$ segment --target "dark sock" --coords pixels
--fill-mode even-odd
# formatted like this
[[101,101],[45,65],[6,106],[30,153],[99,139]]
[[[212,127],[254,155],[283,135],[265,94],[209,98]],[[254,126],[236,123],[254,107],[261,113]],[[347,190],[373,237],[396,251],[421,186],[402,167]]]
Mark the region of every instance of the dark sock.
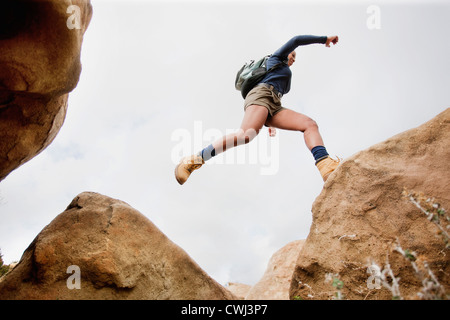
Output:
[[215,156],[215,150],[212,144],[208,146],[201,151],[200,154],[204,161],[206,161],[210,159]]
[[316,162],[316,163],[325,158],[329,155],[324,146],[315,146],[311,151]]

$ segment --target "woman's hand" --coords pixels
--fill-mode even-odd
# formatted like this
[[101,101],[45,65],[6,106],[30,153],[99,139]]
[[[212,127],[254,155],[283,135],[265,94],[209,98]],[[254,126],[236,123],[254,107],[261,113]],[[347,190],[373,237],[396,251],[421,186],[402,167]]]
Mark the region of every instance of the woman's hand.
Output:
[[275,137],[276,135],[276,129],[272,127],[269,127],[269,136],[271,137]]
[[328,36],[327,39],[326,44],[325,42],[326,47],[330,47],[330,44],[333,43],[333,45],[336,45],[339,39],[338,40],[338,36]]

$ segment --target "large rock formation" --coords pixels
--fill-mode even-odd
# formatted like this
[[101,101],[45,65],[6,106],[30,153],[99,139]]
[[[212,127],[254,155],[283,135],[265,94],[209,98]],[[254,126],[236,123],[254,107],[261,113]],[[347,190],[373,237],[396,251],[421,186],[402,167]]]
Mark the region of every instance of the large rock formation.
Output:
[[[450,108],[417,128],[402,133],[358,153],[344,161],[325,183],[323,190],[312,206],[313,222],[308,236],[298,259],[291,286],[290,294],[291,298],[329,299],[339,292],[347,299],[390,299],[394,296],[416,299],[423,288],[422,280],[428,278],[428,284],[432,285],[431,277],[426,271],[431,270],[442,287],[449,289],[450,279],[450,253],[445,244],[445,238],[435,223],[440,219],[445,226],[442,207],[450,211]],[[422,204],[437,212],[432,221],[414,205],[409,197],[401,196],[405,187],[436,199],[427,204],[425,199]],[[382,281],[375,269],[368,267],[373,263],[386,271],[388,263],[394,277],[399,278],[399,292],[393,294],[384,287],[378,288]],[[392,286],[392,278],[386,273],[386,282]],[[413,261],[419,272],[414,271]],[[400,246],[404,255],[399,253]]]
[[245,297],[246,300],[289,300],[289,292],[292,276],[299,253],[304,244],[304,240],[298,240],[289,243],[274,253],[269,262],[266,270],[262,278],[249,291]]
[[251,285],[244,284],[240,283],[236,283],[230,282],[228,284],[227,282],[226,288],[238,298],[239,299],[243,301],[252,287]]
[[239,283],[228,283],[227,289],[240,299],[245,300],[289,300],[289,293],[292,276],[300,250],[303,246],[305,240],[297,240],[289,243],[274,253],[269,261],[265,272],[261,279],[253,286]]
[[236,297],[212,279],[179,247],[172,242],[152,223],[144,216],[124,202],[94,193],[82,193],[74,199],[68,208],[43,229],[26,250],[18,264],[0,281],[0,299],[182,299],[236,299]]
[[92,8],[89,0],[2,0],[0,4],[0,131],[2,135],[0,142],[0,181],[6,177],[10,172],[32,158],[48,146],[53,140],[63,124],[67,108],[68,93],[74,89],[78,82],[81,70],[80,55],[83,36],[89,24],[92,14]]

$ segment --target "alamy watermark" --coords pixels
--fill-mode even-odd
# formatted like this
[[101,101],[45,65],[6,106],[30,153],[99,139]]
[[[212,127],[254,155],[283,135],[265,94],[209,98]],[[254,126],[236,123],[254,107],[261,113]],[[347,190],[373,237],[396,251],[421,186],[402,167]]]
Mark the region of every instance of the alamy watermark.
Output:
[[[260,175],[275,175],[279,169],[279,135],[270,136],[261,132],[255,139],[246,145],[242,145],[235,148],[230,148],[233,146],[227,146],[227,151],[209,160],[208,163],[221,164],[247,164],[260,165]],[[228,129],[223,132],[218,129],[211,128],[204,130],[202,121],[195,121],[193,131],[183,128],[175,129],[171,136],[171,140],[177,143],[172,147],[171,159],[174,164],[178,164],[182,157],[197,153],[212,142],[220,139],[225,136],[236,132],[238,130],[232,129]],[[245,136],[251,136],[257,134],[246,132]]]
[[66,273],[71,274],[68,278],[66,282],[67,288],[70,290],[77,289],[81,289],[81,271],[79,266],[75,265],[72,265],[67,268]]
[[66,22],[67,28],[71,30],[74,29],[81,29],[81,10],[79,6],[75,5],[71,5],[67,8],[66,13],[70,15]]
[[377,5],[370,5],[367,9],[366,11],[369,16],[368,17],[366,21],[367,28],[370,30],[377,30],[381,29],[381,10],[379,6]]
[[377,265],[373,264],[368,267],[367,272],[368,273],[370,274],[369,278],[367,280],[367,287],[370,289],[381,289],[381,271],[379,267]]

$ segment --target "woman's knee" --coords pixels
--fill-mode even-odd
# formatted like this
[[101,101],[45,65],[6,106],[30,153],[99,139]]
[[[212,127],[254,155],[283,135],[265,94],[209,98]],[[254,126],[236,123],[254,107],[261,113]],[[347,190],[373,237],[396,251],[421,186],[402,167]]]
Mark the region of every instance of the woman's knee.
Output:
[[309,117],[305,123],[305,131],[309,130],[310,131],[318,131],[318,127],[319,129],[317,122],[310,118]]
[[250,142],[258,135],[259,132],[260,131],[252,128],[249,129],[245,129],[247,130],[239,129],[236,133],[236,137],[238,145],[239,144],[246,144]]

